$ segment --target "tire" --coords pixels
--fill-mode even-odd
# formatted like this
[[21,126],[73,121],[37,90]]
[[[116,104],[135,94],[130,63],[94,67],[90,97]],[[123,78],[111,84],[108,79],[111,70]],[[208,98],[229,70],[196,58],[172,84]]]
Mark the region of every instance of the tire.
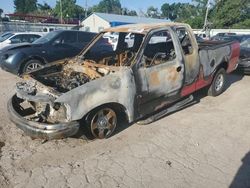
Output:
[[95,138],[102,139],[110,137],[116,128],[117,124],[117,116],[116,112],[112,109],[108,107],[102,107],[93,112],[90,116],[89,127],[91,133]]
[[220,68],[215,75],[215,76],[208,90],[208,95],[210,96],[214,96],[214,97],[219,95],[225,91],[226,79],[226,72],[224,68]]
[[21,73],[24,73],[32,71],[37,69],[43,66],[42,62],[38,60],[34,59],[30,59],[32,60],[27,61],[24,65],[21,71]]

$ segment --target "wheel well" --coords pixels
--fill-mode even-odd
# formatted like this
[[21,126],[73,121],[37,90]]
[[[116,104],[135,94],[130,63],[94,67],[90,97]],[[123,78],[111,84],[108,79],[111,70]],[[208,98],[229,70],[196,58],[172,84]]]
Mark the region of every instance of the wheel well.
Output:
[[228,62],[224,61],[218,66],[217,71],[221,68],[224,68],[226,71],[228,67]]
[[84,119],[88,121],[89,120],[91,120],[88,118],[91,118],[91,115],[98,110],[105,107],[107,108],[107,107],[112,109],[118,114],[116,115],[121,117],[119,118],[125,119],[128,123],[129,118],[128,117],[127,110],[122,104],[118,103],[107,103],[102,105],[101,105],[91,110],[84,118]]
[[19,69],[19,73],[22,73],[22,71],[26,63],[31,60],[36,60],[40,61],[43,65],[45,64],[45,60],[43,58],[35,56],[36,57],[31,57],[27,59],[24,60],[21,64],[20,68]]

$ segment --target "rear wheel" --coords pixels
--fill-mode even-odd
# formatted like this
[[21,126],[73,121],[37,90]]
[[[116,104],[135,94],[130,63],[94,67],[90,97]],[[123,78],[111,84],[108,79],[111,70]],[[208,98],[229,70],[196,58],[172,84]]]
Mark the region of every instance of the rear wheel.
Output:
[[90,126],[90,128],[92,135],[96,138],[102,139],[110,137],[111,135],[114,131],[117,125],[117,116],[116,112],[112,109],[103,107],[104,108],[99,109],[95,112],[93,114],[91,117]]
[[25,64],[22,70],[22,73],[29,72],[37,69],[42,67],[43,65],[39,60],[33,59],[31,60],[30,60],[27,62]]
[[225,89],[226,77],[226,73],[225,69],[222,68],[218,70],[213,80],[213,81],[208,90],[208,95],[211,96],[217,96],[221,94]]

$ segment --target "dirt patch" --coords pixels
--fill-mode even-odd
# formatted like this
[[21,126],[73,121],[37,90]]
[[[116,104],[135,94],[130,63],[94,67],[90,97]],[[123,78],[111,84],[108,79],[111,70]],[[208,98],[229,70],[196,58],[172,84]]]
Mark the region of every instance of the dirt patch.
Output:
[[[73,138],[43,142],[37,139],[33,140],[24,134],[9,120],[6,107],[8,99],[12,96],[15,83],[17,79],[13,76],[0,70],[0,116],[1,123],[0,132],[0,188],[17,187],[102,187],[166,187],[167,184],[171,187],[213,187],[228,188],[236,175],[241,181],[243,176],[249,181],[249,163],[242,159],[249,151],[249,145],[250,129],[249,125],[250,119],[249,113],[250,109],[249,97],[250,89],[250,77],[245,76],[241,81],[237,75],[230,75],[230,86],[220,97],[202,97],[199,103],[164,118],[147,126],[134,125],[121,127],[114,136],[106,140],[100,140],[86,141],[81,134]],[[246,163],[246,168],[241,166]]]

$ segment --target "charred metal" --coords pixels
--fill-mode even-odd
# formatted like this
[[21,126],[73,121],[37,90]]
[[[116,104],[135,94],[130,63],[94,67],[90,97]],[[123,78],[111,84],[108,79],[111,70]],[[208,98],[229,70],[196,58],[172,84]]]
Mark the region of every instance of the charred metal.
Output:
[[[116,128],[118,111],[123,111],[127,118],[128,122],[132,122],[172,104],[176,102],[177,106],[186,105],[192,98],[185,99],[183,103],[179,101],[203,87],[213,85],[213,78],[216,79],[217,72],[224,68],[228,73],[236,68],[239,48],[237,43],[217,44],[197,44],[191,29],[187,24],[169,23],[171,24],[138,25],[126,26],[109,29],[99,34],[93,42],[78,56],[72,59],[67,59],[53,63],[23,76],[24,80],[16,85],[16,94],[10,101],[8,105],[10,117],[20,128],[33,137],[50,139],[71,136],[76,133],[79,128],[79,119],[89,119],[92,134],[99,138],[108,138]],[[110,46],[105,37],[106,32],[115,32],[120,34],[116,45]],[[157,117],[163,117],[162,113]]]

